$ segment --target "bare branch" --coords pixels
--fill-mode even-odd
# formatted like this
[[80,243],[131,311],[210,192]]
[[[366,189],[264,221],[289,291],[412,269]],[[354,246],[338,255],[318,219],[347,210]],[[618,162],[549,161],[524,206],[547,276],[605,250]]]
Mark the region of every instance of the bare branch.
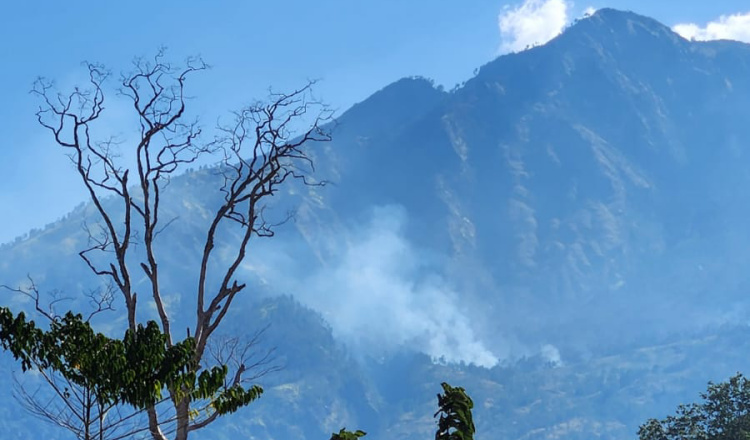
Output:
[[[224,153],[224,160],[220,169],[224,182],[221,190],[224,196],[224,203],[217,211],[207,233],[201,264],[201,271],[199,277],[196,334],[198,353],[202,353],[207,340],[223,319],[229,306],[237,293],[246,287],[234,279],[237,269],[246,256],[247,246],[252,236],[273,236],[273,224],[267,222],[263,217],[267,197],[273,196],[281,185],[290,178],[301,180],[304,184],[323,185],[307,178],[315,170],[312,161],[305,151],[309,144],[331,140],[329,134],[320,126],[331,119],[331,113],[311,96],[311,83],[289,94],[272,94],[270,104],[257,103],[234,113],[234,124],[218,127],[222,135],[214,140],[214,144]],[[217,292],[206,306],[207,271],[219,229],[225,220],[239,225],[244,231],[233,256],[223,272],[223,279]],[[310,126],[299,135],[295,136],[295,124],[314,108],[320,109]]]
[[[149,300],[155,308],[168,346],[173,346],[172,323],[162,296],[162,279],[158,244],[161,233],[179,219],[178,215],[163,220],[162,197],[173,176],[205,154],[219,154],[222,183],[218,191],[220,205],[212,215],[203,244],[196,288],[195,371],[203,358],[208,342],[220,326],[237,295],[247,287],[238,273],[253,237],[273,237],[276,227],[292,218],[292,212],[275,221],[269,218],[268,203],[283,185],[296,181],[303,185],[323,186],[326,182],[313,179],[314,165],[308,150],[312,144],[331,140],[323,125],[332,120],[332,112],[312,96],[313,81],[290,93],[271,93],[267,102],[258,102],[233,113],[231,122],[217,127],[217,135],[209,142],[202,142],[203,131],[197,119],[192,119],[187,112],[186,84],[191,75],[210,68],[201,58],[190,58],[180,65],[169,64],[162,48],[150,59],[138,58],[133,61],[132,71],[119,76],[117,96],[127,100],[138,122],[137,135],[133,143],[123,142],[115,136],[99,136],[109,73],[101,64],[84,63],[89,75],[88,86],[59,94],[51,82],[41,78],[35,81],[32,92],[42,101],[36,118],[67,154],[88,193],[98,217],[94,224],[83,224],[89,242],[78,254],[93,274],[107,278],[106,287],[87,293],[92,310],[87,319],[112,308],[117,291],[124,300],[128,326],[131,330],[137,327],[138,296],[134,286],[138,270],[145,275]],[[262,331],[247,340],[217,338],[223,348],[208,350],[214,362],[231,365],[233,373],[224,385],[236,385],[274,371],[273,350],[257,351],[256,342]],[[216,413],[191,424],[189,416],[192,403],[188,398],[173,397],[170,412],[151,408],[146,411],[148,435],[155,440],[164,440],[172,431],[178,440],[186,439],[189,431],[204,427],[216,418]],[[215,255],[215,247],[227,231],[239,232],[239,238],[228,244],[222,256]],[[84,392],[66,397],[86,406],[92,401]],[[38,293],[33,285],[28,292],[39,308]],[[54,309],[49,309],[48,318],[55,319]],[[179,390],[170,390],[170,396],[180,395]]]
[[105,286],[90,290],[84,294],[89,298],[89,303],[93,310],[87,315],[86,322],[90,322],[93,317],[105,311],[115,311],[113,305],[115,297],[115,288],[111,282]]
[[[73,383],[55,374],[40,370],[40,375],[52,392],[43,392],[39,386],[31,393],[14,375],[13,395],[23,408],[33,415],[44,421],[68,430],[81,440],[99,439],[108,440],[122,440],[148,431],[145,410],[137,410],[119,405],[106,405],[100,404],[91,390]],[[177,418],[164,416],[162,421],[163,425],[172,424]],[[165,405],[170,399],[164,398],[155,405],[163,407],[163,411],[168,411]]]
[[[259,351],[258,346],[270,324],[248,336],[214,336],[207,346],[209,364],[216,365],[227,365],[230,369],[230,373],[225,380],[223,390],[242,384],[252,382],[264,376],[282,370],[281,366],[275,364],[275,347]],[[213,422],[219,416],[216,412],[205,411],[210,414],[201,420],[196,421],[190,425],[189,430],[198,430]],[[205,410],[210,409],[210,402],[204,405]]]
[[33,279],[30,275],[27,275],[28,283],[26,286],[12,287],[5,285],[0,285],[0,287],[9,291],[21,294],[31,299],[34,303],[35,311],[50,321],[56,321],[61,317],[55,311],[55,305],[60,302],[72,300],[72,298],[62,296],[60,292],[56,290],[51,293],[52,298],[47,304],[46,308],[41,307],[40,293],[38,288]]

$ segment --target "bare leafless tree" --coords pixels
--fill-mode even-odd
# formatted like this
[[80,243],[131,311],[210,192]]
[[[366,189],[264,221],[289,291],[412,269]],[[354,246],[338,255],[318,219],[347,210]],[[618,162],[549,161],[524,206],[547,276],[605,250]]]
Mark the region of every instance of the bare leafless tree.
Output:
[[[220,202],[207,227],[196,272],[198,277],[195,293],[194,355],[196,370],[203,360],[234,363],[229,385],[240,383],[253,366],[268,371],[268,352],[252,358],[258,334],[244,342],[236,338],[213,341],[219,345],[209,345],[235,299],[248,285],[238,277],[238,269],[248,254],[252,237],[273,235],[273,224],[265,220],[263,215],[266,202],[284,184],[296,179],[307,185],[322,185],[311,179],[314,164],[306,151],[310,144],[329,140],[329,135],[321,126],[331,118],[330,112],[311,96],[311,83],[289,93],[271,95],[268,101],[251,105],[233,113],[232,123],[220,125],[214,137],[204,142],[198,121],[187,118],[185,87],[189,77],[209,67],[200,59],[192,58],[179,67],[166,62],[163,50],[150,60],[135,59],[134,72],[121,76],[119,94],[129,100],[139,123],[139,133],[131,147],[113,137],[97,140],[97,127],[105,108],[105,87],[110,74],[102,65],[87,63],[88,85],[63,94],[55,91],[52,83],[42,79],[36,80],[33,91],[43,102],[37,114],[39,123],[50,132],[59,146],[66,150],[100,218],[99,226],[88,227],[89,245],[78,253],[93,273],[109,280],[124,301],[128,327],[133,330],[139,322],[138,313],[145,301],[156,308],[161,329],[167,336],[167,344],[172,345],[178,337],[172,328],[172,321],[164,302],[158,238],[170,221],[163,218],[164,189],[171,178],[204,155],[216,155],[223,182],[217,190]],[[216,419],[209,402],[192,400],[178,390],[169,390],[170,413],[166,414],[153,407],[146,410],[148,434],[155,440],[166,440],[171,431],[176,440],[185,440],[192,431],[203,428]],[[222,230],[239,231],[239,240],[222,244],[222,258],[216,256],[216,244]],[[135,291],[139,271],[147,278],[148,291],[145,300]],[[190,418],[196,410],[208,409],[208,417]],[[142,247],[137,253],[132,250],[137,243]],[[174,422],[164,429],[164,419]]]

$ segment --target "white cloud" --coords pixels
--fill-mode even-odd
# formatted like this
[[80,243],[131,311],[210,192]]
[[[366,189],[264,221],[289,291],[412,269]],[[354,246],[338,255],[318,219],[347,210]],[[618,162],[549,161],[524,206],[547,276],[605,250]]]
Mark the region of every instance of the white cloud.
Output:
[[523,50],[529,46],[543,44],[560,34],[568,22],[568,11],[571,5],[564,0],[525,0],[523,4],[514,8],[508,8],[500,15],[498,20],[502,41],[500,51],[504,53]]
[[684,38],[691,40],[715,40],[724,39],[742,41],[750,44],[750,12],[727,15],[722,15],[717,20],[707,23],[705,28],[693,23],[684,23],[673,26],[673,30]]

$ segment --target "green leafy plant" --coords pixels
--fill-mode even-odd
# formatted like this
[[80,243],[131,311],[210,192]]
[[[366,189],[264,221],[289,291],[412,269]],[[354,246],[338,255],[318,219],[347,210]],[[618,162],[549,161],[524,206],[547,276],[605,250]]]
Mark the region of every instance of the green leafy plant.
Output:
[[439,409],[433,416],[438,418],[438,429],[435,436],[435,440],[473,440],[475,429],[472,416],[473,401],[465,392],[464,388],[458,387],[453,387],[443,381],[442,386],[444,394],[437,394]]
[[356,440],[366,435],[366,432],[359,430],[353,432],[349,431],[343,428],[337,433],[332,433],[330,440]]
[[[462,387],[454,387],[444,382],[441,384],[444,394],[437,394],[439,409],[433,416],[438,418],[438,427],[435,437],[436,440],[473,440],[473,436],[475,432],[475,428],[472,415],[473,401]],[[330,440],[355,440],[366,435],[364,431],[358,430],[354,432],[348,431],[344,428],[338,433],[333,433]]]
[[[51,321],[49,330],[40,329],[33,321],[28,321],[23,312],[15,316],[7,307],[0,307],[0,345],[20,361],[23,370],[36,369],[60,374],[68,384],[78,386],[86,390],[91,405],[100,409],[93,415],[90,410],[82,412],[80,436],[85,439],[106,438],[103,419],[108,410],[117,405],[127,405],[136,410],[146,410],[163,400],[165,390],[180,390],[176,398],[192,401],[206,399],[210,401],[210,409],[220,415],[230,413],[260,397],[263,391],[261,387],[255,386],[246,389],[240,386],[225,386],[228,369],[226,365],[215,366],[197,373],[198,369],[193,355],[195,339],[189,338],[170,346],[155,320],[126,331],[122,339],[114,339],[95,332],[82,315],[69,312]],[[70,395],[69,387],[62,392]]]

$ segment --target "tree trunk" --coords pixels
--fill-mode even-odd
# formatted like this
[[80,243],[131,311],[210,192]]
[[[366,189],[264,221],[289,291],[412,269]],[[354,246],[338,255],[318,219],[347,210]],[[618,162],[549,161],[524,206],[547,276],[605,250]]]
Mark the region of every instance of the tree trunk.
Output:
[[187,440],[188,436],[190,419],[189,418],[189,403],[188,399],[184,398],[176,405],[176,410],[177,426],[175,436],[175,440]]

